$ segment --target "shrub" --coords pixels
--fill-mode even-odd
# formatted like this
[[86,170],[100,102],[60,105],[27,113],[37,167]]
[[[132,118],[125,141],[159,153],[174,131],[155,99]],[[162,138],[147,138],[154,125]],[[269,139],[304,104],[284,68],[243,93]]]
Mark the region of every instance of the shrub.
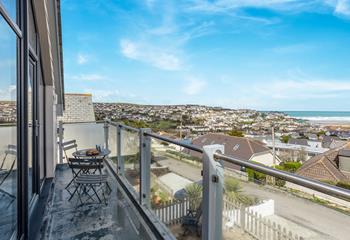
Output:
[[285,135],[281,136],[281,141],[284,143],[288,143],[290,138],[290,136],[288,135]]
[[259,202],[257,198],[246,195],[242,193],[242,188],[240,184],[239,180],[236,179],[231,177],[226,177],[225,180],[224,187],[225,185],[225,193],[230,201],[241,203],[242,203],[245,205],[253,205]]
[[297,171],[302,165],[302,163],[298,162],[283,162],[279,165],[274,166],[276,169],[289,172],[293,173]]
[[185,189],[186,194],[190,202],[190,209],[194,210],[198,208],[200,204],[202,195],[203,188],[202,185],[200,185],[196,183],[193,183],[186,186]]
[[244,137],[244,133],[242,131],[236,130],[232,130],[226,133],[231,136],[241,137]]
[[225,184],[224,182],[225,187],[225,191],[230,192],[241,192],[242,188],[240,185],[239,181],[238,180],[231,177],[227,177],[225,180]]
[[188,198],[191,199],[197,199],[201,198],[203,189],[202,186],[196,183],[192,183],[192,184],[187,185],[185,188],[186,193]]
[[302,163],[298,162],[286,162],[282,163],[285,170],[290,172],[294,172],[293,173],[297,171],[302,165]]
[[286,183],[286,181],[282,179],[276,178],[275,181],[275,185],[280,187],[284,187]]
[[246,171],[250,180],[253,180],[257,182],[262,183],[264,184],[266,181],[266,175],[264,174],[248,168],[247,167]]
[[350,183],[348,182],[339,182],[335,185],[342,188],[349,189],[350,191]]

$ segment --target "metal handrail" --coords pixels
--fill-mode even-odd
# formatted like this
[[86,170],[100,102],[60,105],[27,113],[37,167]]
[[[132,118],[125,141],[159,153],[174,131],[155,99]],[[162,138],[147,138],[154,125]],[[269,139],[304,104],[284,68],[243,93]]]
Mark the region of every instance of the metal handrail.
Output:
[[221,160],[248,168],[265,174],[297,184],[326,194],[341,198],[345,200],[350,201],[350,191],[346,189],[334,186],[314,180],[307,178],[294,174],[286,172],[273,168],[261,165],[253,162],[230,157],[220,153],[215,153],[213,157],[217,160]]
[[[307,178],[294,174],[286,172],[273,168],[258,164],[253,162],[231,157],[220,153],[215,153],[213,157],[217,160],[221,160],[235,164],[244,167],[249,168],[262,173],[285,180],[289,182],[315,190],[323,193],[343,199],[350,202],[350,190],[345,189],[318,181]],[[203,153],[203,149],[192,144],[189,144],[153,133],[145,132],[144,135],[169,143],[170,143],[192,150],[196,152]],[[135,128],[118,123],[113,122],[109,120],[108,121],[110,124],[124,128],[134,131],[140,131],[140,129]]]
[[129,126],[118,122],[114,122],[110,120],[106,119],[108,120],[104,120],[108,123],[116,127],[120,127],[120,128],[136,132],[140,132],[140,129]]
[[194,145],[185,143],[175,140],[174,140],[170,138],[158,135],[159,134],[149,133],[145,132],[144,134],[145,136],[149,136],[162,141],[174,144],[180,146],[181,146],[188,149],[201,153],[203,153],[203,149]]

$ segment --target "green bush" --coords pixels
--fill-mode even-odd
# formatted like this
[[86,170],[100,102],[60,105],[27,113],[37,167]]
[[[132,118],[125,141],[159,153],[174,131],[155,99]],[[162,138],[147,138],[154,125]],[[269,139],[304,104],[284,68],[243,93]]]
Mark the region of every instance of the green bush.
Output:
[[238,180],[231,177],[229,177],[225,178],[225,180],[224,187],[225,185],[225,191],[230,192],[241,192],[242,188],[240,185],[239,181]]
[[288,143],[290,138],[290,136],[288,135],[285,135],[281,136],[281,141],[284,143]]
[[190,202],[190,209],[194,210],[198,208],[200,204],[202,196],[203,189],[202,185],[200,185],[196,183],[193,183],[186,186],[185,189],[186,194]]
[[244,137],[244,133],[242,131],[236,130],[232,129],[234,130],[232,130],[226,133],[229,134],[227,135],[238,137]]
[[348,182],[339,182],[335,185],[342,188],[349,189],[350,191],[350,183]]
[[284,187],[286,183],[286,181],[282,179],[276,178],[275,181],[275,185],[280,187]]
[[289,172],[294,173],[302,166],[302,163],[298,162],[283,162],[279,165],[276,165],[274,166],[276,169]]
[[302,166],[302,163],[298,162],[283,162],[282,165],[286,171],[294,173],[295,172]]
[[253,180],[263,184],[266,183],[266,174],[261,173],[251,169],[247,168],[246,171],[250,180]]

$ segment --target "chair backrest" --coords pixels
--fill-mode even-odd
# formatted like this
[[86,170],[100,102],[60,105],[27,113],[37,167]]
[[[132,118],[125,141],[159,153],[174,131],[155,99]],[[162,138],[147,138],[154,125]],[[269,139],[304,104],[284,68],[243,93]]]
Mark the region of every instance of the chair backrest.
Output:
[[76,152],[78,150],[78,146],[76,142],[76,140],[69,140],[71,141],[66,141],[62,143],[62,147],[65,155],[65,157],[68,161],[68,156],[67,151],[73,149],[75,149]]
[[15,164],[17,157],[17,147],[14,145],[8,145],[8,147],[5,151],[5,156],[1,165],[1,169],[3,169],[5,163],[8,155],[10,155],[14,156],[14,157],[10,166],[10,167],[3,178],[2,178],[0,182],[0,186],[4,183],[7,178],[11,173],[12,172],[15,165]]
[[14,145],[9,144],[7,147],[7,149],[5,151],[5,155],[3,159],[1,164],[0,169],[3,169],[4,166],[8,155],[10,155],[14,156],[13,163],[11,165],[12,167],[11,168],[12,170],[15,161],[17,157],[17,147]]
[[91,159],[75,158],[68,158],[68,164],[71,169],[75,169],[90,170],[99,170],[101,173],[101,169],[103,168],[103,159],[99,158],[95,159]]

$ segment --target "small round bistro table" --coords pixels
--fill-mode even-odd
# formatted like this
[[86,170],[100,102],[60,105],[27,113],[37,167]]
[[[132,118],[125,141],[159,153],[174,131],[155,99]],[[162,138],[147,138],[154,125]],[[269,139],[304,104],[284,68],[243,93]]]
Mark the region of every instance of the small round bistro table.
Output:
[[98,153],[100,154],[94,155],[87,155],[87,151],[92,149],[81,149],[83,150],[79,150],[73,153],[72,152],[73,157],[78,158],[90,159],[105,158],[107,155],[111,153],[111,151],[107,149],[103,149]]

